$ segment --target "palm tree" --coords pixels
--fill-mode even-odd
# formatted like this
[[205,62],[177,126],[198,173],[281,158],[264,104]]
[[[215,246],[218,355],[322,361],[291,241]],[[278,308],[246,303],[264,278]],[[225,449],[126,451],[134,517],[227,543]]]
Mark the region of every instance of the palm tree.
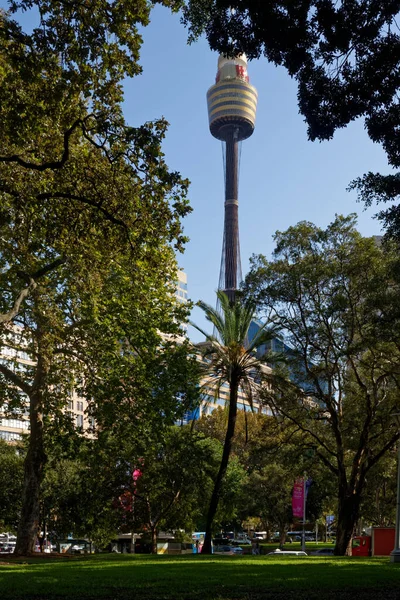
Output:
[[218,506],[222,484],[228,465],[236,422],[238,397],[239,389],[243,393],[250,406],[253,407],[254,392],[257,386],[255,380],[262,377],[262,369],[260,361],[256,356],[256,348],[264,344],[272,339],[272,329],[266,329],[266,325],[262,326],[250,344],[248,340],[248,332],[250,324],[255,317],[255,303],[251,300],[243,300],[237,297],[233,304],[222,290],[217,292],[220,309],[215,309],[201,300],[198,304],[205,314],[206,318],[214,327],[215,335],[210,335],[192,323],[195,328],[205,335],[206,341],[202,353],[205,360],[204,367],[207,374],[205,386],[213,388],[217,398],[223,384],[228,382],[229,390],[229,409],[227,426],[221,462],[211,498],[207,517],[205,538],[202,553],[211,554],[212,526]]

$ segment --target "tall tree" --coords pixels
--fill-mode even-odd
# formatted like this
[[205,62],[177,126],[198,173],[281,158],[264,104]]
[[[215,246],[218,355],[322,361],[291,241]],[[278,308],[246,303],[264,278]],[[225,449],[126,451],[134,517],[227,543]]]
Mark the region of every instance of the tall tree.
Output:
[[[36,287],[12,322],[13,328],[5,330],[1,340],[3,348],[14,354],[0,365],[0,375],[4,392],[2,399],[10,410],[20,410],[28,399],[30,420],[30,443],[25,464],[25,490],[19,537],[17,550],[22,553],[29,552],[37,530],[40,487],[46,456],[43,432],[67,405],[71,388],[76,387],[91,403],[91,415],[99,418],[111,401],[131,404],[131,413],[157,415],[172,412],[178,401],[171,391],[153,396],[149,387],[151,382],[163,390],[169,382],[154,379],[156,356],[161,364],[157,372],[166,379],[165,362],[167,354],[175,357],[174,369],[180,364],[184,374],[187,361],[184,350],[171,342],[167,350],[162,347],[159,331],[171,334],[179,332],[177,321],[184,316],[173,295],[174,259],[165,246],[165,261],[151,275],[149,261],[134,260],[133,252],[124,255],[104,242],[103,250],[98,252],[96,240],[90,253],[86,236],[85,260],[75,254],[80,244],[62,250],[62,264],[40,280]],[[13,253],[4,252],[3,256],[10,270],[18,269],[20,263],[40,265],[43,251],[45,261],[50,250],[37,240],[38,253],[20,251],[15,243]],[[3,301],[10,289],[10,281],[3,281]],[[152,290],[148,289],[151,279],[158,272],[158,281],[153,280]],[[106,389],[109,394],[102,404],[101,392]],[[153,248],[153,257],[159,253]],[[151,427],[151,417],[146,426]],[[91,255],[92,265],[87,263]],[[89,396],[89,390],[97,394]],[[159,286],[164,278],[164,287]],[[126,379],[117,379],[122,374]],[[138,245],[138,255],[142,254]]]
[[[305,221],[275,235],[276,249],[271,263],[261,256],[253,258],[252,269],[247,279],[247,293],[256,298],[260,309],[271,311],[291,349],[287,354],[287,373],[275,369],[270,390],[264,389],[267,398],[285,418],[295,423],[314,440],[317,455],[335,476],[337,483],[338,511],[336,554],[351,553],[351,539],[368,473],[397,442],[399,434],[391,415],[399,407],[398,390],[400,383],[400,343],[397,301],[399,283],[396,274],[398,258],[396,252],[384,252],[372,238],[363,238],[355,229],[355,216],[346,218],[338,217],[325,231]],[[289,373],[297,383],[290,382]]]
[[217,310],[203,302],[199,303],[205,314],[207,320],[214,326],[217,336],[208,334],[196,326],[194,326],[206,336],[206,341],[201,351],[205,360],[204,367],[207,388],[213,389],[217,398],[223,384],[227,383],[229,387],[229,410],[222,457],[211,499],[207,519],[203,553],[211,554],[212,531],[214,519],[218,506],[223,480],[225,476],[230,456],[235,429],[238,406],[238,397],[240,389],[251,407],[253,403],[253,397],[257,386],[255,382],[257,378],[261,379],[263,375],[261,364],[256,356],[256,348],[271,339],[271,331],[262,326],[251,342],[248,341],[248,332],[251,322],[255,315],[255,306],[252,300],[243,301],[238,297],[232,305],[223,291],[218,291],[217,295],[221,308]]
[[[9,3],[13,16],[0,11],[0,127],[3,135],[0,159],[0,291],[0,345],[11,350],[10,361],[0,364],[1,400],[16,408],[29,399],[30,442],[26,458],[23,501],[16,551],[25,555],[33,550],[39,519],[40,488],[46,457],[43,432],[66,404],[71,386],[88,380],[108,364],[109,382],[119,363],[132,363],[131,383],[138,372],[136,392],[146,379],[147,355],[160,345],[160,332],[176,335],[185,312],[174,300],[176,273],[175,250],[181,251],[185,241],[181,221],[189,210],[186,194],[188,182],[167,168],[161,148],[167,125],[164,119],[132,129],[123,119],[121,78],[141,72],[138,63],[141,38],[137,28],[148,23],[151,4],[144,0],[114,4],[101,0],[89,6],[76,2],[64,3],[21,0]],[[28,9],[38,25],[25,33],[15,19]],[[177,3],[167,0],[162,4],[173,7]]]
[[[187,0],[183,19],[190,28],[192,40],[205,32],[211,48],[223,54],[234,55],[244,52],[250,58],[257,58],[262,55],[275,64],[284,66],[298,84],[298,98],[299,108],[307,123],[309,140],[326,140],[332,138],[336,130],[359,118],[363,118],[368,135],[372,141],[382,144],[390,165],[396,169],[400,168],[400,147],[398,139],[399,113],[398,91],[400,86],[399,67],[400,38],[398,24],[399,0],[308,0],[261,2],[254,0]],[[388,175],[369,172],[352,184],[366,204],[398,200],[400,195],[400,179],[398,173]],[[400,207],[396,205],[377,214],[390,233],[400,237]]]

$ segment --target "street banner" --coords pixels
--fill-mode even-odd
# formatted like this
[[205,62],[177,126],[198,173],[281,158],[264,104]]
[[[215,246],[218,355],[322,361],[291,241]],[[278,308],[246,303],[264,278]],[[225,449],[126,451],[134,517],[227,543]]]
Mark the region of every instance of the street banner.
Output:
[[293,517],[298,518],[303,518],[304,494],[304,482],[303,478],[297,478],[294,484],[292,496],[292,507]]

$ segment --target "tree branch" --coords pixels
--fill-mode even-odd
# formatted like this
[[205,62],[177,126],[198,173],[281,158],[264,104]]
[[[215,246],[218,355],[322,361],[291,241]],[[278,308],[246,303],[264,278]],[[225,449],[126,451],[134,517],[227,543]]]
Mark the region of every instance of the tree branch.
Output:
[[20,278],[27,282],[28,286],[21,291],[15,301],[11,310],[6,313],[0,314],[0,323],[10,323],[18,314],[22,303],[37,286],[36,280],[42,277],[49,272],[55,269],[66,261],[66,258],[59,258],[43,267],[31,275],[22,271],[18,271],[17,274]]
[[97,202],[88,198],[84,196],[77,195],[66,192],[60,192],[54,193],[48,192],[50,193],[43,193],[36,195],[37,199],[42,200],[50,200],[56,198],[74,200],[79,202],[90,206],[94,208],[103,214],[107,220],[114,224],[121,226],[125,230],[130,247],[133,249],[133,245],[130,238],[130,233],[129,229],[127,225],[123,220],[116,217],[107,210],[102,206],[101,202]]
[[400,438],[400,433],[396,433],[381,449],[374,457],[368,459],[367,464],[365,470],[365,474],[375,465],[386,452],[392,448],[393,448],[396,443]]
[[30,386],[23,381],[21,377],[20,377],[5,365],[0,363],[0,371],[4,376],[25,393],[29,396],[32,390]]
[[30,278],[30,284],[20,292],[11,310],[6,313],[0,314],[0,323],[10,323],[18,314],[22,303],[36,287],[38,285],[33,278]]
[[38,171],[44,171],[48,169],[58,169],[62,168],[69,158],[69,141],[72,134],[79,126],[84,127],[85,120],[94,115],[89,115],[84,120],[80,119],[76,120],[68,130],[64,134],[64,150],[61,159],[57,161],[50,161],[40,164],[26,161],[18,155],[6,156],[0,156],[0,162],[4,162],[8,163],[15,162],[24,168],[31,169]]
[[32,274],[28,274],[23,271],[17,271],[17,276],[23,279],[29,283],[31,279],[36,280],[42,277],[53,270],[54,270],[66,262],[66,257],[59,257],[52,262],[39,269]]

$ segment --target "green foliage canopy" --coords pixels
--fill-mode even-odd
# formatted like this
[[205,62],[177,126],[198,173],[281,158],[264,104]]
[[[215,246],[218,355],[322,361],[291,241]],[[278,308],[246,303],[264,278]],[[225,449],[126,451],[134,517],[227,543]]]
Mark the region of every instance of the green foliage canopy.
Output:
[[[1,404],[14,411],[30,399],[30,442],[25,463],[24,501],[16,550],[25,554],[32,551],[38,525],[40,488],[46,457],[44,434],[46,427],[60,421],[72,387],[80,383],[81,393],[97,395],[93,406],[100,406],[100,374],[111,399],[110,382],[120,378],[116,396],[125,383],[125,399],[145,398],[150,406],[150,386],[156,379],[149,373],[163,372],[163,390],[167,385],[166,369],[156,355],[161,333],[176,336],[187,311],[174,300],[176,269],[175,250],[181,251],[185,241],[181,220],[190,210],[186,197],[188,182],[166,165],[161,148],[167,125],[163,119],[134,128],[125,123],[122,113],[122,79],[139,73],[140,26],[147,25],[152,4],[145,0],[111,3],[101,0],[86,6],[79,2],[28,1],[10,2],[10,13],[0,11],[0,127],[3,135],[0,157],[0,339],[2,348],[11,349],[8,360],[0,365]],[[18,24],[19,12],[29,10],[35,26],[27,32]],[[179,3],[167,0],[161,3],[175,10]],[[151,414],[163,415],[161,405]],[[171,400],[175,390],[162,396]]]
[[306,221],[276,234],[276,247],[273,260],[269,262],[263,257],[254,257],[252,269],[247,279],[247,293],[257,298],[260,309],[272,314],[275,323],[279,325],[288,345],[285,370],[274,369],[270,389],[264,388],[265,396],[281,415],[298,425],[316,446],[316,453],[336,478],[338,485],[338,553],[344,553],[348,547],[368,473],[397,442],[399,434],[391,416],[398,408],[399,364],[398,275],[398,256],[392,247],[385,251],[371,238],[364,238],[355,230],[355,216],[337,218],[325,231]]

